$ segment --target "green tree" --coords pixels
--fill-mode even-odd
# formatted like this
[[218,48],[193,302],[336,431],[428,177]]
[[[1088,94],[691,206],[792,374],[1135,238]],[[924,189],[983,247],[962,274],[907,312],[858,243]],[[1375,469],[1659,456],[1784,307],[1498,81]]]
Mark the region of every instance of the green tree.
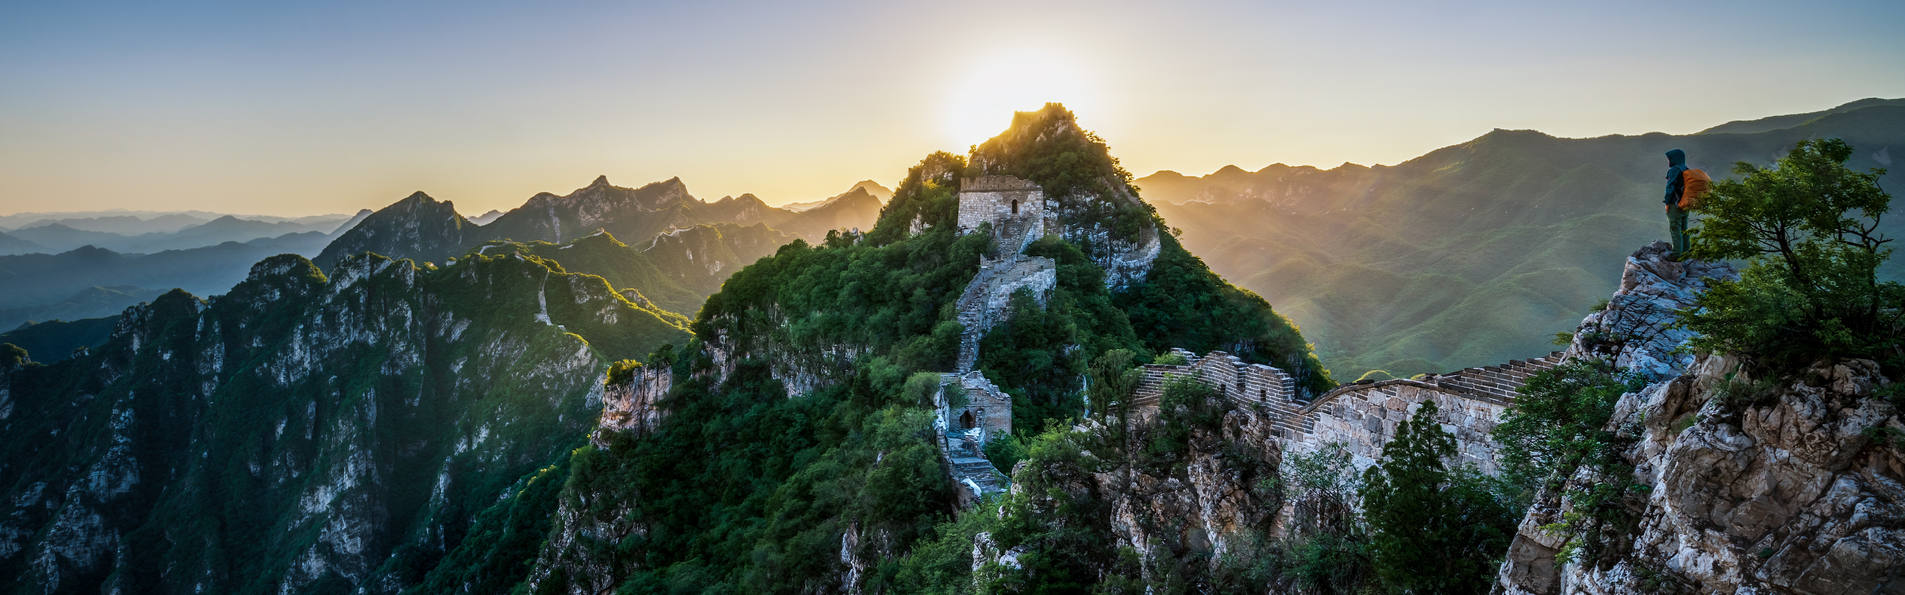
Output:
[[1293,589],[1314,593],[1352,593],[1370,580],[1371,564],[1367,534],[1355,510],[1350,496],[1358,491],[1359,482],[1352,463],[1352,456],[1342,442],[1331,442],[1310,453],[1295,453],[1286,458],[1279,474],[1292,512],[1279,572]]
[[1521,498],[1525,500],[1544,487],[1557,487],[1583,462],[1605,458],[1616,441],[1615,433],[1606,426],[1621,395],[1641,388],[1641,379],[1630,374],[1619,374],[1607,361],[1579,359],[1536,374],[1519,390],[1520,396],[1503,414],[1492,435],[1497,443],[1504,479],[1517,488]]
[[1681,313],[1681,324],[1701,334],[1695,347],[1747,356],[1778,367],[1799,367],[1817,360],[1858,357],[1878,359],[1894,372],[1905,362],[1899,337],[1905,334],[1905,285],[1877,280],[1876,267],[1891,255],[1890,240],[1875,232],[1891,198],[1877,183],[1884,170],[1857,172],[1844,166],[1853,149],[1840,139],[1803,140],[1771,170],[1744,163],[1735,164],[1736,179],[1718,181],[1702,208],[1706,215],[1697,230],[1693,256],[1711,259],[1745,259],[1748,263],[1739,280],[1715,280],[1692,308]]
[[1361,494],[1370,534],[1375,573],[1384,587],[1394,592],[1447,593],[1487,592],[1517,519],[1514,514],[1489,491],[1486,478],[1468,469],[1449,470],[1445,460],[1456,452],[1454,437],[1440,428],[1435,420],[1437,408],[1433,401],[1425,401],[1410,419],[1399,424],[1396,435],[1383,447],[1383,459],[1365,472]]

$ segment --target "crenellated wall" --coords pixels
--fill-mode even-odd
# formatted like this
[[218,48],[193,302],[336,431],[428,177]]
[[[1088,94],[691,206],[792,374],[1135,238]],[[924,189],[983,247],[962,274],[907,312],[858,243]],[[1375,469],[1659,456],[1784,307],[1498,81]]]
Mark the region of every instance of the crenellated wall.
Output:
[[1358,469],[1373,465],[1400,422],[1411,417],[1424,401],[1436,401],[1439,423],[1457,439],[1457,464],[1471,464],[1487,473],[1497,472],[1491,433],[1500,416],[1529,377],[1560,362],[1562,353],[1413,379],[1401,379],[1345,385],[1308,402],[1298,400],[1293,378],[1275,367],[1248,363],[1220,351],[1200,357],[1180,349],[1172,350],[1188,362],[1182,365],[1146,365],[1131,402],[1138,409],[1156,409],[1165,384],[1174,376],[1191,376],[1218,390],[1222,397],[1270,415],[1274,434],[1288,452],[1310,452],[1334,441],[1345,445]]

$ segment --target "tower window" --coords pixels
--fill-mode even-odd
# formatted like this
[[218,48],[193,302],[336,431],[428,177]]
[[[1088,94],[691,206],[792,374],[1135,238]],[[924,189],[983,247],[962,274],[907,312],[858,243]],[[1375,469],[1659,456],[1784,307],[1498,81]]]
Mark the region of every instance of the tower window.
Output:
[[1015,199],[1011,203],[1011,211],[1013,215],[1017,215],[1019,212],[1019,201]]

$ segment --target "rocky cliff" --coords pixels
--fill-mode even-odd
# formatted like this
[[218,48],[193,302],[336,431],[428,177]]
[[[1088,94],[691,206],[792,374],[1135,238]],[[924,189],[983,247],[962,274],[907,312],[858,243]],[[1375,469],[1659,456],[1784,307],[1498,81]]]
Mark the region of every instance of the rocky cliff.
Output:
[[464,537],[475,515],[537,468],[566,456],[598,419],[604,363],[688,338],[682,326],[628,302],[598,277],[568,274],[521,255],[498,255],[436,268],[378,257],[344,257],[328,276],[300,256],[283,256],[261,261],[231,293],[205,300],[177,291],[126,312],[106,345],[53,366],[11,361],[0,367],[0,490],[0,574],[16,577],[23,592],[158,590],[178,592],[396,591],[411,585]]
[[1696,357],[1677,349],[1689,336],[1668,324],[1673,311],[1689,304],[1703,277],[1731,274],[1723,265],[1665,260],[1665,244],[1655,244],[1629,258],[1619,290],[1605,309],[1584,319],[1567,354],[1571,357],[1601,357],[1649,380],[1644,389],[1622,396],[1608,427],[1631,441],[1620,457],[1633,466],[1631,476],[1602,477],[1583,470],[1563,490],[1603,481],[1634,485],[1621,508],[1625,521],[1593,559],[1579,554],[1557,564],[1571,537],[1551,530],[1552,524],[1576,510],[1556,493],[1543,493],[1522,523],[1500,573],[1500,590],[1510,593],[1760,592],[1839,593],[1905,593],[1905,429],[1894,402],[1882,397],[1890,383],[1870,361],[1824,362],[1795,377],[1744,370],[1735,359],[1720,355]]

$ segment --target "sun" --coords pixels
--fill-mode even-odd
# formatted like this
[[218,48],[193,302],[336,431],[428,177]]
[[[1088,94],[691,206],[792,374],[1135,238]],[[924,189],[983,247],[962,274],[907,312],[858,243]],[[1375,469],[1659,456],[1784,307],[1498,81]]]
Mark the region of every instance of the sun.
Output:
[[1003,131],[1010,123],[1014,112],[1036,110],[1048,102],[1063,103],[1075,112],[1088,111],[1102,103],[1089,74],[1082,65],[1062,54],[1047,50],[1021,49],[992,54],[974,62],[974,67],[947,92],[943,109],[944,134],[960,148],[979,143]]

